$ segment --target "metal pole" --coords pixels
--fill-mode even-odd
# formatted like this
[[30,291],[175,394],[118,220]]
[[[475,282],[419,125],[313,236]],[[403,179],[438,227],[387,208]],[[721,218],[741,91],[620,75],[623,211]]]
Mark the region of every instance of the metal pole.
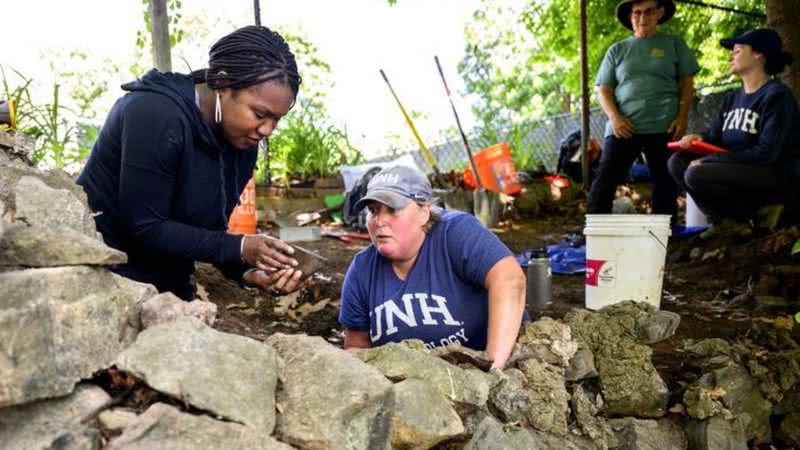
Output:
[[152,50],[155,67],[162,72],[171,72],[171,66],[170,43],[166,0],[150,0],[151,24],[151,33],[153,44]]
[[582,188],[587,191],[590,185],[589,174],[589,145],[590,133],[589,122],[590,114],[589,105],[588,66],[587,31],[587,0],[580,0],[580,47],[581,69],[581,138],[582,160]]
[[261,17],[260,4],[260,0],[254,0],[254,4],[255,24],[257,26],[261,26]]

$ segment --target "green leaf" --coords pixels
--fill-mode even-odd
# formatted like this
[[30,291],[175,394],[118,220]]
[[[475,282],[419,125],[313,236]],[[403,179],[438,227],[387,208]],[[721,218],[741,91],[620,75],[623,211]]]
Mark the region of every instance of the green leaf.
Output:
[[798,239],[794,244],[791,251],[791,255],[794,255],[800,253],[800,239]]

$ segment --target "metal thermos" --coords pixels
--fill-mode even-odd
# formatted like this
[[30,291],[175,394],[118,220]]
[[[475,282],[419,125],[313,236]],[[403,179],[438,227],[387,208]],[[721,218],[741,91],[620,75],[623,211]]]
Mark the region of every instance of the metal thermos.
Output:
[[552,275],[549,257],[546,249],[537,249],[532,251],[531,258],[528,263],[527,274],[526,302],[529,312],[540,312],[544,306],[552,302],[551,279]]

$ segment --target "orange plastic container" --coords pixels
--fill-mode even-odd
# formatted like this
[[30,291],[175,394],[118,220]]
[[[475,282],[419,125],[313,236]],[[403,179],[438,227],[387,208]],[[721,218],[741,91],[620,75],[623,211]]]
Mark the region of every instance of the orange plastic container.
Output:
[[233,234],[255,234],[257,221],[256,210],[256,195],[255,182],[252,177],[248,182],[240,196],[240,204],[235,207],[229,220],[228,231]]
[[[506,194],[513,195],[520,193],[522,189],[517,182],[517,176],[515,167],[508,146],[504,143],[499,143],[488,147],[473,155],[473,159],[477,168],[481,182],[485,189]],[[472,172],[471,167],[467,167],[464,172],[464,181],[466,185],[473,188],[477,188]]]

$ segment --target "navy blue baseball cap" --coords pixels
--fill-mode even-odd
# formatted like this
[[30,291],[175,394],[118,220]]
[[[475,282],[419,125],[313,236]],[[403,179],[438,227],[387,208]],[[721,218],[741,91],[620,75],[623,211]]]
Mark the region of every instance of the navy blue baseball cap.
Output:
[[737,37],[721,39],[720,44],[725,48],[732,49],[735,44],[741,44],[748,45],[755,51],[768,55],[774,55],[779,54],[783,51],[782,41],[778,33],[773,30],[763,28],[749,31]]
[[430,202],[433,196],[431,183],[425,175],[416,169],[405,166],[393,166],[382,170],[373,177],[368,184],[366,195],[357,202],[355,209],[359,210],[366,206],[369,201],[376,201],[395,209],[402,209],[414,202]]

